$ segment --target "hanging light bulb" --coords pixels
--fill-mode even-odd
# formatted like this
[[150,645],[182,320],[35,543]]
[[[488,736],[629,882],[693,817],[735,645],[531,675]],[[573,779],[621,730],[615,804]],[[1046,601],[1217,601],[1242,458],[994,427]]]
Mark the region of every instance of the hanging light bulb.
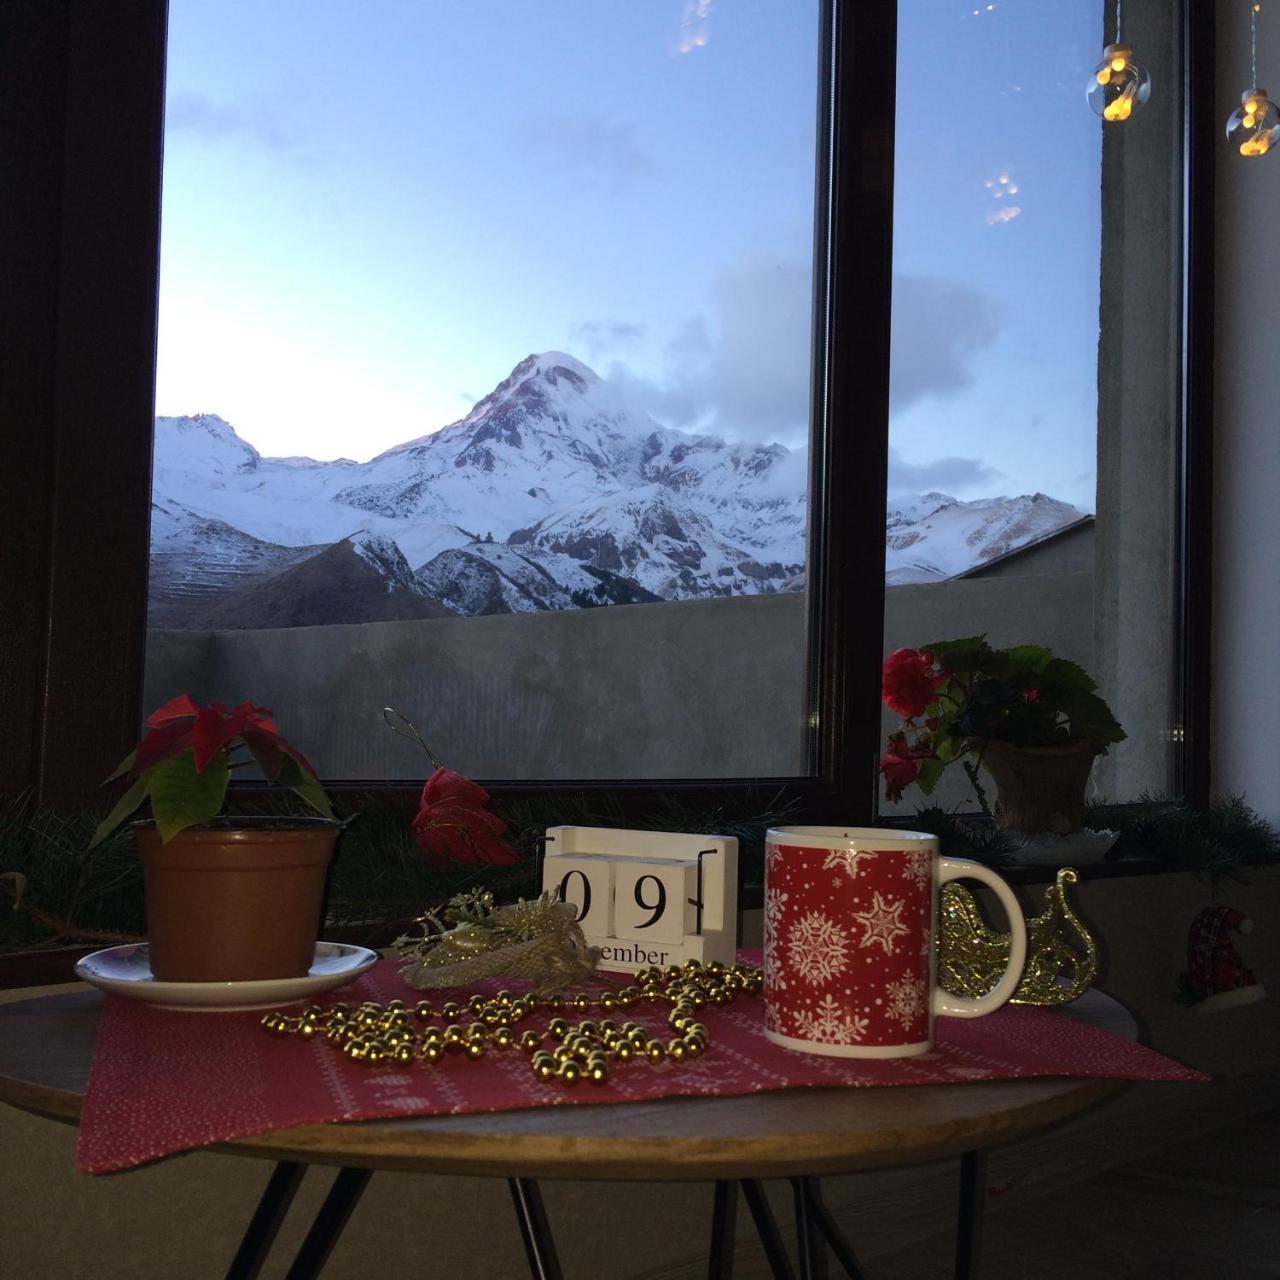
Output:
[[[1280,145],[1280,110],[1269,100],[1265,90],[1254,88],[1243,93],[1240,107],[1231,114],[1226,127],[1228,141],[1245,157],[1265,156],[1273,147]],[[1256,50],[1257,40],[1257,15],[1261,6],[1255,2],[1251,7],[1251,63],[1252,83],[1257,84]]]
[[1088,102],[1093,111],[1107,122],[1121,122],[1128,119],[1134,111],[1149,99],[1151,91],[1151,80],[1146,70],[1133,61],[1133,48],[1121,40],[1121,0],[1116,1],[1116,41],[1105,48],[1102,59],[1095,69],[1086,87]]

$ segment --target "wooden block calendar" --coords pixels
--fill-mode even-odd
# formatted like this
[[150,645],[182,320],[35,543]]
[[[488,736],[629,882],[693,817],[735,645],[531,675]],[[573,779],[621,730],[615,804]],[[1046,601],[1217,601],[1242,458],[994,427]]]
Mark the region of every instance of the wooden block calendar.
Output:
[[733,963],[736,954],[738,841],[735,837],[573,826],[547,828],[541,889],[574,906],[588,944],[602,948],[601,969],[630,972],[652,965],[680,964],[692,959]]

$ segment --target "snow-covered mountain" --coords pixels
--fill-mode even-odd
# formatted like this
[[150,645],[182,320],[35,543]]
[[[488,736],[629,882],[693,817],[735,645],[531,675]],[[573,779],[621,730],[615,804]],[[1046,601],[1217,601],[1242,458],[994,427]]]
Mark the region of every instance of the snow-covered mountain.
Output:
[[[666,428],[626,403],[612,386],[571,355],[551,351],[527,357],[462,419],[363,462],[263,457],[223,419],[213,414],[157,419],[153,486],[152,625],[235,625],[236,612],[214,608],[218,600],[283,575],[351,540],[344,550],[301,578],[311,591],[322,569],[362,558],[401,604],[414,592],[437,608],[468,614],[571,608],[584,605],[796,590],[803,585],[807,457],[804,450],[734,443]],[[952,574],[1079,517],[1077,510],[1042,496],[964,503],[935,493],[890,513],[889,581],[924,581]],[[264,592],[254,592],[253,618],[265,616]]]

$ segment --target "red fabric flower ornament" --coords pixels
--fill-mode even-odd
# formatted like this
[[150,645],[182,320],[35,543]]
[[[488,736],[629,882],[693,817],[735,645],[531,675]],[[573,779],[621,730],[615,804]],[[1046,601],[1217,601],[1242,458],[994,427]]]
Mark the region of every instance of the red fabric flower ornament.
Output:
[[935,671],[933,655],[927,651],[904,648],[893,652],[884,663],[882,669],[882,700],[889,708],[902,717],[909,719],[920,716],[934,699],[934,695],[947,678],[943,673]]
[[437,863],[449,861],[473,864],[512,865],[519,861],[515,850],[500,838],[506,829],[506,823],[484,807],[489,801],[488,793],[476,783],[446,768],[438,767],[424,786],[419,811],[412,825],[415,840],[427,861]]

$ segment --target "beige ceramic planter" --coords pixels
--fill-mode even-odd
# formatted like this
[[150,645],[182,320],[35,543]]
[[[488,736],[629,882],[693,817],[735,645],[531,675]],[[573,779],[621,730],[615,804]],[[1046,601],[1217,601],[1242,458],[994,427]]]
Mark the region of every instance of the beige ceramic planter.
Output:
[[996,816],[1001,825],[1011,830],[1029,834],[1045,833],[1063,835],[1080,830],[1083,824],[1085,793],[1089,775],[1098,749],[1089,741],[1079,741],[1062,746],[1042,747],[1019,747],[997,740],[987,743],[981,762],[995,781],[998,789]]
[[325,819],[228,819],[182,832],[163,845],[152,822],[134,824],[144,868],[150,967],[156,978],[166,981],[191,982],[245,981],[303,976],[313,962],[327,869],[332,857],[337,827]]

